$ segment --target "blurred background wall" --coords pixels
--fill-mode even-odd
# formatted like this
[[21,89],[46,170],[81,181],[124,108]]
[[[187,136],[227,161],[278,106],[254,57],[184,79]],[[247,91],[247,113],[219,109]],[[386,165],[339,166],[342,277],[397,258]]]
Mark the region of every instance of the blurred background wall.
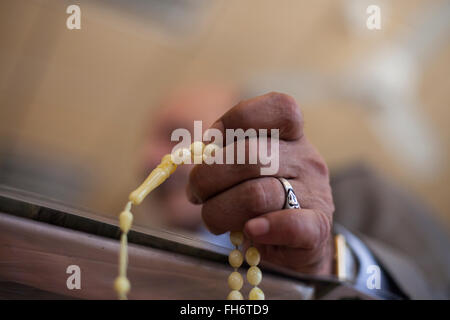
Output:
[[[450,227],[450,125],[450,92],[449,87],[450,57],[448,1],[402,0],[393,1],[335,0],[299,1],[226,0],[78,1],[7,0],[0,3],[0,182],[53,196],[60,200],[109,215],[117,214],[128,194],[142,179],[142,146],[152,118],[152,112],[173,88],[197,81],[228,83],[242,90],[244,97],[276,89],[294,95],[304,110],[307,134],[324,156],[333,172],[353,162],[365,162],[426,201]],[[366,28],[366,6],[377,3],[382,9],[382,30],[371,31]],[[82,14],[81,30],[68,30],[66,9],[69,4],[79,4]],[[420,31],[430,30],[436,34],[435,39]]]

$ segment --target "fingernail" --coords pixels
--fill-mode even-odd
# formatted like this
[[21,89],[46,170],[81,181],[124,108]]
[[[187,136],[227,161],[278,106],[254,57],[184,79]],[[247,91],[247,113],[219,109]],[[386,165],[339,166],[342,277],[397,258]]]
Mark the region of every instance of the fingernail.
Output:
[[259,217],[261,218],[256,218],[251,220],[247,222],[246,228],[246,232],[251,236],[254,237],[261,236],[269,232],[269,221],[265,218]]
[[187,197],[190,202],[194,204],[201,204],[201,199],[188,187],[186,190]]

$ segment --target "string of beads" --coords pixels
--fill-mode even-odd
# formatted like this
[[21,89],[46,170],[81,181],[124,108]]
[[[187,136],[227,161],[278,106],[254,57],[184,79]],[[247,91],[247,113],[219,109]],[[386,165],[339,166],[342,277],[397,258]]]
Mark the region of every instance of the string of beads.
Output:
[[[115,279],[114,286],[120,300],[125,300],[131,288],[130,280],[127,277],[128,255],[128,243],[127,236],[133,221],[133,215],[131,211],[132,205],[138,206],[147,195],[165,181],[176,169],[178,164],[189,163],[191,159],[195,165],[204,162],[209,163],[209,158],[220,148],[216,145],[210,144],[206,146],[200,141],[193,142],[189,149],[185,148],[178,149],[172,154],[168,154],[163,157],[160,164],[155,168],[138,188],[130,193],[128,201],[124,209],[119,216],[119,226],[121,230],[119,257],[119,268],[118,277]],[[243,285],[243,278],[237,269],[243,264],[243,256],[238,248],[243,243],[244,237],[242,232],[232,232],[230,235],[231,242],[235,245],[236,249],[230,252],[229,259],[230,265],[234,268],[234,272],[229,275],[228,283],[232,290],[226,299],[233,300],[244,300],[243,296],[240,291]],[[262,274],[260,270],[257,266],[260,260],[260,256],[258,250],[251,246],[246,253],[246,261],[251,266],[248,270],[247,275],[247,279],[250,284],[254,286],[249,295],[249,300],[263,300],[264,296],[263,291],[256,286],[261,282]]]
[[240,291],[243,285],[243,279],[241,274],[239,273],[238,268],[242,265],[243,261],[243,257],[241,252],[238,247],[243,243],[244,237],[242,232],[237,231],[235,232],[230,232],[230,239],[231,243],[235,246],[235,249],[230,252],[228,259],[229,263],[235,270],[229,275],[228,280],[228,285],[232,291],[228,294],[227,299],[230,300],[243,300],[244,298]]
[[262,279],[262,273],[258,266],[260,259],[260,254],[258,250],[254,247],[249,247],[246,252],[245,257],[247,262],[250,266],[247,272],[247,281],[253,286],[254,286],[251,290],[249,294],[249,300],[264,300],[265,298],[263,291],[258,287]]
[[[230,232],[230,241],[236,248],[230,252],[228,259],[230,265],[235,269],[228,278],[228,285],[232,291],[227,295],[227,300],[244,300],[243,296],[240,290],[243,285],[243,278],[237,269],[243,264],[243,256],[239,248],[244,242],[244,234],[240,231]],[[263,291],[258,286],[262,279],[262,272],[257,266],[260,261],[260,252],[254,247],[249,247],[245,254],[245,258],[250,267],[247,272],[247,281],[254,286],[249,293],[249,300],[264,300],[265,298]]]

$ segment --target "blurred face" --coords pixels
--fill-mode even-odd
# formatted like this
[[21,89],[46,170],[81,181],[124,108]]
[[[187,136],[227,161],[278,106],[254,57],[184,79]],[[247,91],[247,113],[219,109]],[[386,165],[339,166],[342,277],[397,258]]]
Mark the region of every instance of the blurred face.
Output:
[[[187,87],[177,90],[163,102],[159,111],[153,117],[149,137],[145,146],[145,166],[148,172],[158,165],[163,155],[171,152],[173,147],[179,142],[170,141],[171,133],[178,128],[184,128],[190,131],[193,138],[193,120],[203,120],[203,130],[208,129],[222,114],[237,102],[237,95],[230,87],[206,84]],[[170,178],[155,191],[155,197],[163,209],[163,222],[169,226],[194,230],[201,226],[201,207],[191,204],[187,199],[185,191],[189,173],[193,165],[181,165]]]

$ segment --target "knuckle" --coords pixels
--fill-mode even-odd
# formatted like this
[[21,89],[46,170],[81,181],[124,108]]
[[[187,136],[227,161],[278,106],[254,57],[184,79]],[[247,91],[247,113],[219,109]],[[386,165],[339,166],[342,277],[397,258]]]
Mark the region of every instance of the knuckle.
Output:
[[285,200],[285,191],[282,185],[278,179],[276,178],[265,178],[267,182],[264,186],[266,187],[266,194],[270,194],[270,199],[266,201],[270,202],[270,204],[272,209],[277,209],[279,210],[283,208]]
[[283,125],[282,129],[292,135],[299,138],[301,137],[303,129],[303,119],[300,108],[294,98],[289,95],[282,93],[275,92],[271,92],[269,95],[273,105],[277,108],[277,112],[280,119],[281,124]]
[[297,104],[294,98],[291,96],[287,94],[278,92],[270,92],[269,95],[273,101],[277,102],[277,104],[287,109],[288,110],[292,111],[295,109],[293,108],[298,108]]
[[311,156],[306,159],[307,165],[311,168],[313,172],[317,172],[318,173],[322,176],[328,177],[329,175],[329,170],[327,165],[325,161],[316,148],[313,147]]
[[246,203],[247,205],[247,209],[253,213],[265,213],[267,206],[267,199],[264,187],[263,187],[261,179],[258,179],[254,181],[246,182],[246,187],[243,191],[247,199]]
[[325,162],[321,157],[317,157],[315,158],[309,159],[309,163],[313,169],[321,175],[324,176],[328,177],[329,175],[329,171],[328,167]]

